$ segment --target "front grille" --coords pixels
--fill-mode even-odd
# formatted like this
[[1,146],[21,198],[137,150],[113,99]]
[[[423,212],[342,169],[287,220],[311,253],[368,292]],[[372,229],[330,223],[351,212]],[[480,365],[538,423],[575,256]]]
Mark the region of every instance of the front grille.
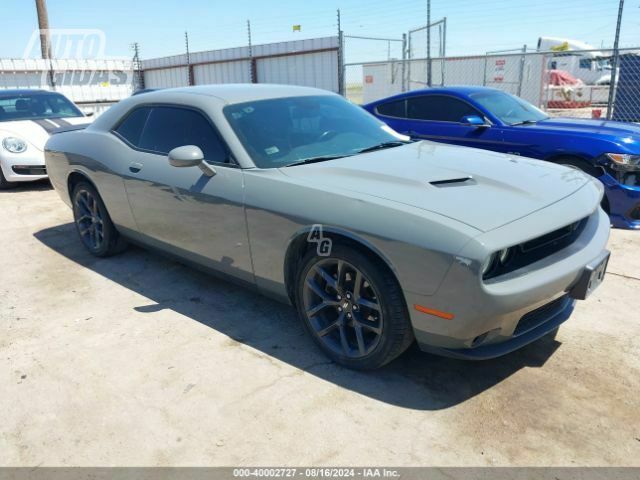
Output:
[[583,219],[513,247],[512,253],[506,262],[492,269],[483,276],[483,280],[488,280],[511,272],[532,264],[557,252],[569,246],[577,239],[584,229],[588,221],[589,216]]
[[14,173],[21,175],[46,175],[46,166],[13,166],[12,169]]
[[545,247],[552,247],[562,242],[575,233],[578,228],[580,227],[581,221],[578,221],[571,224],[531,240],[520,245],[520,250],[525,253],[526,253]]
[[567,307],[571,301],[570,297],[567,294],[525,314],[518,323],[514,332],[514,336],[518,336],[530,331],[555,317]]

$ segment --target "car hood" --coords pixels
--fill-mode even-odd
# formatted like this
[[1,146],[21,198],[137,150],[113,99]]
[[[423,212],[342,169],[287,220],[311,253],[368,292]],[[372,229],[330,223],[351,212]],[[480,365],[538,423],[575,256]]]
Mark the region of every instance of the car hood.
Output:
[[636,141],[640,141],[640,126],[633,123],[629,123],[592,119],[558,118],[551,118],[534,124],[517,126],[518,128],[536,130],[544,130],[551,131],[563,134],[568,134],[572,133],[586,135],[603,135],[612,136],[618,138],[622,137],[624,138],[633,137]]
[[64,118],[38,119],[36,120],[21,120],[0,122],[0,137],[14,136],[22,139],[26,141],[42,152],[46,142],[52,132],[59,128],[67,127],[71,125],[89,124],[93,120],[89,117],[66,117]]
[[409,145],[318,163],[280,168],[281,172],[294,179],[326,189],[365,194],[446,216],[485,232],[516,220],[548,206],[574,193],[591,180],[580,171],[537,160],[506,155],[488,151],[429,142],[417,142]]

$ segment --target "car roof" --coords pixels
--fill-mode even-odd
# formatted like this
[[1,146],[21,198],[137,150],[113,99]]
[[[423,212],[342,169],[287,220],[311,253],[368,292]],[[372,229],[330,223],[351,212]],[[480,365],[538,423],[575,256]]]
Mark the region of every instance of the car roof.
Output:
[[59,93],[57,92],[48,90],[40,89],[0,89],[0,96],[12,96],[24,94],[38,94]]
[[449,87],[436,87],[420,89],[402,93],[372,102],[368,105],[375,105],[395,99],[399,99],[428,94],[452,94],[458,96],[467,96],[474,93],[485,92],[501,92],[503,91],[495,88],[479,86],[451,86]]
[[164,97],[182,93],[214,97],[222,101],[227,104],[232,104],[267,99],[300,96],[335,95],[333,92],[310,87],[305,87],[290,85],[262,84],[248,84],[226,84],[206,85],[163,89],[145,93],[146,100],[156,99],[160,100]]

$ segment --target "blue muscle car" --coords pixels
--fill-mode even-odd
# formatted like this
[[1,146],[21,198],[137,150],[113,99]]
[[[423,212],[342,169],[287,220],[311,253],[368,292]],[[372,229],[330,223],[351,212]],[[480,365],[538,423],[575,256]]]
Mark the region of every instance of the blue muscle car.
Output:
[[552,118],[524,100],[499,90],[482,87],[448,87],[413,91],[380,100],[363,107],[397,131],[418,139],[424,139],[546,160],[580,169],[599,179],[606,186],[602,206],[609,213],[612,225],[622,228],[640,229],[640,126],[635,124],[592,119]]

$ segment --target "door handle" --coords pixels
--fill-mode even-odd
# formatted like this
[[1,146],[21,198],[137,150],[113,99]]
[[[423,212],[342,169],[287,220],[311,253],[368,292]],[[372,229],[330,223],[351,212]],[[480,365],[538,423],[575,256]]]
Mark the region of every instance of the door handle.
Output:
[[141,170],[143,166],[141,163],[134,162],[129,164],[129,170],[133,173],[137,173]]

